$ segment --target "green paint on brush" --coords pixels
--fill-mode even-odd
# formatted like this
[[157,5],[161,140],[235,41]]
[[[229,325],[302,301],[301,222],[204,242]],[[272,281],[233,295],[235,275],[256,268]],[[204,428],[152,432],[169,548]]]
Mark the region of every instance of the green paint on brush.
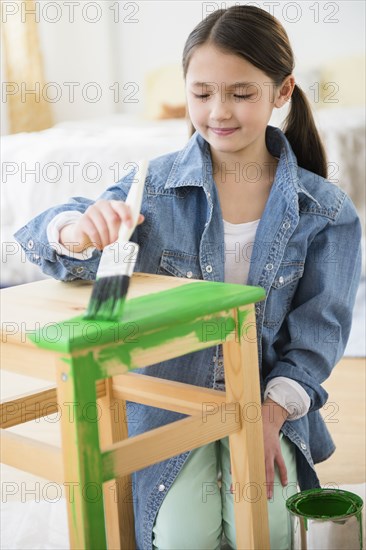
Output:
[[114,275],[116,276],[102,277],[95,282],[90,300],[84,319],[94,319],[108,321],[117,321],[121,319],[126,301],[126,296],[128,291],[130,280],[130,275]]
[[213,282],[197,282],[127,300],[124,305],[123,319],[117,322],[113,321],[89,320],[80,316],[42,327],[28,337],[41,348],[68,353],[120,341],[132,347],[136,340],[150,332],[176,327],[177,338],[180,334],[178,328],[202,317],[259,301],[265,298],[265,290],[259,287]]

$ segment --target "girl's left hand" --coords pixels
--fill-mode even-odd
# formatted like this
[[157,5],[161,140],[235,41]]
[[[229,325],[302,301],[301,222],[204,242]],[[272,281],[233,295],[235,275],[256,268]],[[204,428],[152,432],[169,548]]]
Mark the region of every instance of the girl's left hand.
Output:
[[287,469],[282,454],[280,444],[280,430],[289,413],[282,407],[270,399],[267,399],[262,406],[262,412],[264,443],[265,465],[266,478],[267,494],[268,499],[272,498],[273,492],[273,486],[275,474],[275,463],[277,466],[281,482],[283,486],[287,485]]
[[[277,465],[282,485],[287,485],[287,469],[282,455],[279,436],[280,430],[288,415],[286,410],[275,402],[268,398],[262,405],[262,414],[264,441],[265,467],[266,475],[267,497],[268,499],[272,498],[273,492],[273,487],[275,471],[275,464]],[[232,483],[229,491],[233,492]]]

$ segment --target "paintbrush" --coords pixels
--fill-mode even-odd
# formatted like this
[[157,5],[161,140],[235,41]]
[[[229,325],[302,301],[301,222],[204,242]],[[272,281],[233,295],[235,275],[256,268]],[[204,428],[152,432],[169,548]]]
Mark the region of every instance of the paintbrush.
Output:
[[129,240],[136,226],[139,217],[148,164],[147,160],[142,160],[139,164],[139,168],[135,176],[127,196],[125,203],[131,207],[132,224],[129,228],[123,221],[120,227],[117,241],[104,248],[98,268],[92,294],[84,318],[116,321],[120,320],[125,302],[131,276],[134,269],[140,245]]

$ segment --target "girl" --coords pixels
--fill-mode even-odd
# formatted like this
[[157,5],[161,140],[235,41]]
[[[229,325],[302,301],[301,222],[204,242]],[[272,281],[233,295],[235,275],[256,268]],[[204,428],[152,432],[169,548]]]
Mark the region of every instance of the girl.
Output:
[[[275,18],[259,8],[241,5],[215,11],[197,25],[186,41],[183,58],[188,113],[192,124],[192,136],[183,150],[151,160],[140,218],[132,239],[141,244],[136,271],[263,286],[267,299],[256,306],[259,360],[263,402],[262,406],[271,544],[274,549],[288,548],[285,500],[296,491],[320,486],[313,464],[326,459],[334,450],[334,445],[319,412],[328,397],[321,385],[343,354],[350,331],[352,312],[361,269],[360,223],[352,202],[342,190],[326,180],[327,171],[325,155],[307,100],[295,82],[293,54],[285,31]],[[223,439],[134,473],[133,480],[136,539],[138,549],[219,549],[223,532],[230,546],[236,548],[228,439]],[[96,202],[76,196],[68,203],[45,211],[16,233],[30,260],[38,264],[44,272],[62,280],[94,279],[102,248],[116,240],[120,223],[130,221],[130,211],[124,202],[135,171],[108,189]],[[221,345],[139,370],[145,374],[224,390]],[[184,417],[168,411],[127,403],[129,435],[135,435]],[[283,131],[268,125],[273,110],[283,107],[291,99],[291,108]],[[221,489],[216,482],[221,471]]]

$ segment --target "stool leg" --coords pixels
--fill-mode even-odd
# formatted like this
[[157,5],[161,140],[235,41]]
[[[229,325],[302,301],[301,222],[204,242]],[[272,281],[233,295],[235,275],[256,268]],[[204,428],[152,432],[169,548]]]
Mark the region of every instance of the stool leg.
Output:
[[[104,483],[104,497],[108,548],[115,550],[135,550],[134,519],[131,476],[129,475]],[[99,422],[100,428],[100,445],[103,447],[124,439],[128,437],[126,411],[125,401],[113,397],[113,392],[112,388],[113,382],[112,378],[105,379],[106,395],[100,398],[101,413]]]
[[94,366],[89,354],[87,356],[65,357],[57,361],[57,399],[62,412],[61,419],[62,445],[64,469],[64,481],[68,512],[68,518],[71,549],[88,549],[102,550],[107,548],[106,541],[103,499],[103,487],[102,466],[98,431],[96,394]]
[[270,548],[269,543],[268,508],[267,504],[263,436],[257,344],[257,339],[254,304],[235,310],[238,329],[238,336],[236,340],[223,343],[224,366],[227,402],[240,403],[240,409],[241,430],[229,435],[233,489],[236,532],[238,549],[246,549],[265,550]]

